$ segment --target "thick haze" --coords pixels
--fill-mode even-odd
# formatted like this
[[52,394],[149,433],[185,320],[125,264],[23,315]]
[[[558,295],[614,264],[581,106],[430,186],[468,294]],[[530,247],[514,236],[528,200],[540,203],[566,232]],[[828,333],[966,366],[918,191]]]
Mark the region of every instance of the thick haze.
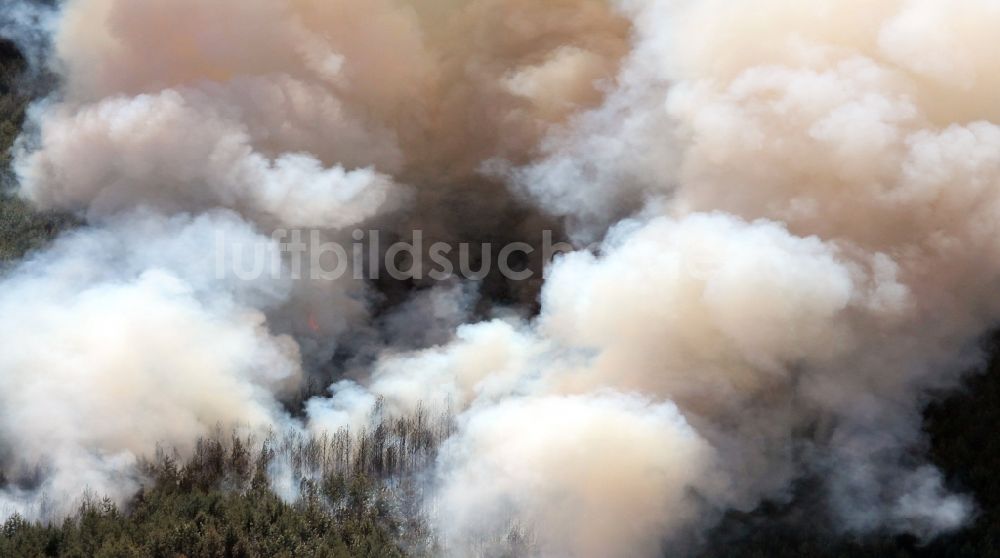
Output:
[[[955,385],[978,360],[977,341],[1000,316],[1000,124],[1000,60],[991,51],[1000,5],[990,0],[606,0],[69,0],[52,19],[50,68],[63,78],[58,92],[34,106],[16,155],[20,194],[40,208],[78,212],[88,223],[5,274],[0,293],[0,464],[14,482],[3,493],[8,510],[57,515],[44,501],[67,502],[85,487],[125,500],[142,481],[135,464],[163,444],[183,452],[214,427],[322,431],[363,427],[378,397],[393,414],[425,409],[455,413],[455,428],[429,473],[427,511],[445,548],[455,556],[492,555],[513,526],[529,531],[540,556],[650,556],[687,550],[722,512],[789,497],[794,481],[813,477],[837,529],[932,535],[960,527],[975,510],[971,499],[946,490],[940,473],[925,461],[920,412],[932,393]],[[414,228],[437,240],[539,243],[543,227],[586,248],[555,259],[543,284],[492,277],[480,284],[217,278],[214,251],[264,249],[269,258],[280,259],[274,229],[317,228],[327,240],[349,241],[355,227],[408,238]],[[31,48],[45,29],[25,15],[0,28]]]

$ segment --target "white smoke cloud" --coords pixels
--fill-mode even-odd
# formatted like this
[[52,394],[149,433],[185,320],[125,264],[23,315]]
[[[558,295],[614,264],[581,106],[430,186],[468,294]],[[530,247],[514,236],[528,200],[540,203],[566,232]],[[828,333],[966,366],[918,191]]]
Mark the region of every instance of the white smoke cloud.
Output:
[[455,436],[443,447],[438,471],[442,485],[439,496],[443,541],[455,556],[472,554],[476,548],[519,523],[533,535],[535,551],[544,556],[648,556],[660,553],[660,537],[695,519],[698,508],[687,488],[710,482],[701,475],[703,469],[713,467],[713,449],[693,431],[671,404],[653,404],[640,398],[610,392],[583,396],[512,398],[468,414]]
[[[389,179],[370,168],[347,171],[342,167],[325,168],[313,155],[290,152],[273,159],[255,150],[245,122],[240,122],[237,115],[244,110],[253,113],[255,105],[241,109],[226,91],[218,91],[212,96],[168,90],[154,95],[110,99],[82,107],[59,106],[47,112],[41,126],[37,150],[23,158],[17,169],[24,196],[43,206],[86,211],[96,218],[143,205],[174,212],[199,210],[208,207],[230,207],[273,226],[345,228],[370,218],[406,198]],[[240,95],[260,96],[263,108],[277,96],[310,95],[294,83],[278,84],[260,82],[243,84]],[[341,130],[335,129],[339,110],[334,103],[319,117],[331,127],[324,132],[332,136],[363,136],[350,121]],[[251,123],[260,135],[272,128],[265,124]],[[283,114],[264,118],[287,123]]]
[[[401,359],[396,381],[384,376],[397,365],[380,365],[370,389],[393,400],[427,400],[427,385],[442,386],[473,417],[506,400],[484,387],[497,378],[511,378],[502,391],[521,398],[588,393],[603,389],[634,391],[676,404],[695,430],[725,457],[715,469],[737,488],[709,505],[749,507],[804,473],[826,477],[831,503],[843,529],[933,533],[958,527],[970,513],[969,500],[945,492],[939,474],[910,454],[921,445],[919,413],[923,389],[952,385],[976,358],[971,346],[997,316],[990,290],[997,273],[995,166],[990,103],[975,91],[989,92],[988,49],[977,46],[978,31],[993,11],[977,2],[946,13],[926,2],[882,2],[862,7],[829,2],[741,4],[727,1],[679,3],[650,1],[623,3],[635,26],[635,45],[604,105],[552,130],[542,145],[545,158],[505,173],[547,209],[569,217],[581,239],[607,236],[599,255],[580,252],[560,260],[545,285],[540,318],[514,327],[528,338],[505,346],[538,347],[538,352],[510,372],[504,359],[461,360],[468,332],[453,346]],[[420,381],[402,390],[417,362],[444,357],[432,367],[455,380]],[[789,447],[800,432],[816,432],[801,441],[812,449],[799,457]],[[518,488],[493,494],[487,508],[514,497]],[[473,491],[476,484],[448,480],[448,490]],[[641,218],[607,227],[644,206]],[[538,482],[563,483],[563,471]],[[573,506],[546,512],[573,517]],[[942,50],[961,63],[942,64]]]
[[[324,368],[344,337],[365,338],[362,353],[324,395],[305,402],[306,429],[319,433],[366,426],[377,403],[388,413],[454,412],[457,430],[440,451],[427,504],[447,552],[491,554],[513,529],[528,532],[532,552],[547,556],[655,556],[727,509],[750,510],[807,475],[822,480],[836,526],[849,531],[913,532],[929,536],[961,526],[973,509],[968,498],[947,492],[941,474],[921,458],[920,411],[929,389],[954,386],[978,356],[973,347],[1000,312],[992,294],[1000,274],[998,233],[1000,118],[993,96],[999,73],[989,42],[1000,11],[989,1],[857,0],[687,0],[466,0],[451,2],[70,0],[54,38],[64,84],[59,98],[36,106],[17,164],[21,194],[41,207],[81,211],[91,223],[12,271],[3,281],[0,307],[13,316],[0,336],[0,420],[6,469],[46,464],[44,484],[56,495],[89,485],[124,498],[136,483],[133,463],[160,441],[183,448],[214,423],[294,427],[280,403],[313,368]],[[264,241],[273,228],[308,225],[338,239],[351,227],[373,224],[394,231],[418,224],[441,236],[506,237],[510,212],[519,227],[563,217],[573,239],[601,243],[556,260],[544,285],[539,312],[477,312],[472,288],[452,285],[423,291],[371,318],[372,287],[357,282],[222,281],[211,274],[205,251],[221,234],[235,251]],[[294,499],[294,478],[275,483]]]
[[241,283],[227,293],[214,285],[215,261],[212,246],[204,237],[225,229],[232,244],[265,242],[234,216],[224,214],[193,219],[133,216],[104,227],[71,234],[10,272],[4,280],[0,306],[9,318],[1,327],[4,341],[0,365],[2,456],[4,471],[15,481],[39,468],[44,473],[35,497],[52,499],[58,513],[70,510],[74,496],[87,489],[121,499],[131,496],[141,480],[134,467],[139,459],[152,456],[160,443],[186,453],[199,436],[206,435],[219,426],[260,429],[281,425],[287,419],[275,397],[296,387],[301,374],[298,349],[293,339],[268,333],[262,308],[278,303],[288,292],[288,285]]
[[[291,427],[280,402],[298,396],[304,374],[322,374],[345,334],[369,328],[370,289],[355,280],[289,282],[270,275],[246,282],[218,269],[220,253],[245,256],[266,245],[266,263],[276,262],[278,245],[264,235],[281,227],[321,228],[323,240],[344,240],[352,227],[385,222],[393,212],[411,205],[436,203],[446,191],[427,184],[472,177],[483,153],[528,151],[543,129],[540,119],[561,119],[576,106],[600,101],[592,80],[612,74],[625,45],[626,24],[600,3],[586,3],[582,12],[540,9],[532,2],[519,2],[519,9],[543,16],[546,24],[514,19],[504,25],[538,46],[510,51],[508,39],[494,34],[494,15],[509,10],[506,2],[404,5],[391,2],[276,2],[174,3],[70,0],[52,20],[53,67],[63,79],[58,93],[33,107],[15,162],[20,194],[41,208],[79,212],[88,224],[8,273],[2,284],[12,316],[32,316],[31,328],[3,340],[11,412],[6,418],[4,469],[19,480],[41,465],[41,488],[8,486],[10,507],[35,507],[43,495],[67,502],[84,487],[125,500],[140,480],[135,465],[161,443],[183,453],[212,426]],[[460,286],[458,292],[414,300],[379,320],[389,343],[411,335],[424,316],[441,322],[436,329],[422,328],[423,340],[406,339],[414,347],[448,340],[467,315],[473,291]],[[451,107],[458,102],[506,127],[503,134],[468,125]],[[17,5],[17,37],[48,37],[24,2]],[[472,37],[482,44],[455,61],[452,46]],[[406,183],[415,176],[426,193],[416,203]],[[541,99],[546,93],[531,83],[560,88],[559,98]],[[31,414],[37,423],[18,432],[19,414]],[[501,203],[508,194],[494,186],[489,196]],[[435,228],[433,215],[420,219]]]

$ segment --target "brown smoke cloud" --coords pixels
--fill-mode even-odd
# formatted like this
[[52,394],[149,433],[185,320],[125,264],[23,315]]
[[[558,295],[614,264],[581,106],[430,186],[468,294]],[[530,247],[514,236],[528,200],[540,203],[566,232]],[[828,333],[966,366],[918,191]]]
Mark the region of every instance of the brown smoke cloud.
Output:
[[[215,423],[323,431],[363,426],[378,397],[392,414],[430,407],[455,410],[456,429],[431,472],[429,512],[447,552],[464,557],[522,524],[532,533],[543,556],[653,556],[693,538],[725,509],[750,510],[805,477],[821,479],[832,516],[843,530],[935,534],[959,527],[973,510],[968,498],[945,491],[940,473],[921,459],[920,410],[930,390],[954,386],[978,355],[973,347],[1000,312],[992,293],[1000,273],[997,221],[1000,138],[993,92],[1000,72],[988,45],[1000,12],[987,0],[935,1],[645,0],[221,1],[69,0],[59,16],[53,64],[64,80],[58,95],[36,106],[17,161],[21,194],[41,207],[78,211],[90,224],[9,273],[0,305],[35,324],[18,335],[0,335],[5,468],[49,462],[51,491],[68,493],[81,484],[109,488],[160,440],[182,448]],[[434,238],[513,239],[548,224],[593,245],[554,261],[535,312],[532,286],[509,299],[453,283],[398,297],[390,286],[355,281],[214,280],[203,259],[220,231],[237,247],[272,243],[265,236],[280,227],[314,227],[341,241],[357,226],[395,233],[422,227]],[[293,420],[286,408],[301,376],[339,365],[338,382],[304,404],[305,419]],[[18,437],[13,426],[52,407],[65,409]],[[346,346],[370,358],[336,362]],[[88,334],[94,327],[118,333],[104,340]],[[32,495],[7,494],[15,508]],[[88,470],[87,480],[61,474]],[[38,390],[58,395],[38,403]],[[148,328],[177,335],[141,335]]]

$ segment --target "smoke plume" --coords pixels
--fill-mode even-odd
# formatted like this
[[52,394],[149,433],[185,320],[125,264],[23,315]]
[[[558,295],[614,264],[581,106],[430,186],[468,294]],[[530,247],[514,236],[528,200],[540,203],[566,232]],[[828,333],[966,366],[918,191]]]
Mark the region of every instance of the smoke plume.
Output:
[[[786,498],[796,480],[817,478],[836,528],[853,533],[888,532],[932,536],[961,527],[975,510],[970,497],[953,493],[926,458],[920,413],[932,394],[955,386],[980,357],[976,343],[1000,315],[994,291],[1000,279],[1000,109],[995,100],[1000,63],[989,46],[1000,12],[993,1],[867,0],[398,0],[67,0],[54,20],[48,64],[62,79],[57,93],[35,104],[17,150],[18,192],[40,208],[77,212],[87,223],[5,273],[0,294],[0,466],[14,482],[3,491],[8,509],[44,516],[42,496],[62,501],[86,486],[125,500],[142,481],[136,464],[162,444],[184,451],[213,427],[329,432],[366,427],[373,405],[400,416],[426,409],[455,414],[453,429],[427,473],[426,509],[444,549],[455,556],[498,554],[512,531],[527,533],[533,553],[545,556],[653,556],[687,551],[720,514]],[[419,228],[433,240],[489,242],[538,241],[545,227],[579,248],[548,263],[544,284],[489,276],[481,284],[374,281],[219,277],[216,252],[245,253],[263,246],[267,262],[285,270],[277,229],[317,229],[326,241],[348,242],[355,229],[377,230],[394,239]],[[16,36],[37,36],[41,28],[17,19]],[[368,252],[351,267],[380,267]]]

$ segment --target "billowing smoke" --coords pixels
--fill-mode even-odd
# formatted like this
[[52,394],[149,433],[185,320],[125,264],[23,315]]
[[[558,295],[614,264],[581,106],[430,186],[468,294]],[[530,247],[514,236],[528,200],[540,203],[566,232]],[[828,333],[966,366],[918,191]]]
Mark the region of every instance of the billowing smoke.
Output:
[[[123,500],[138,488],[136,459],[154,454],[158,443],[188,451],[199,435],[208,435],[217,423],[260,431],[286,420],[276,397],[295,388],[301,379],[299,348],[291,337],[269,333],[263,310],[287,298],[288,286],[242,282],[221,289],[214,282],[214,258],[194,258],[205,235],[224,231],[230,243],[266,242],[234,215],[222,214],[168,218],[140,213],[63,237],[48,251],[34,256],[6,276],[0,306],[10,319],[3,322],[4,349],[0,361],[3,408],[0,425],[5,472],[12,478],[41,482],[34,492],[53,501],[27,501],[26,513],[63,513],[83,488]],[[16,489],[8,498],[24,498]]]
[[[454,414],[454,427],[429,472],[426,509],[444,549],[458,556],[493,553],[512,531],[524,532],[532,552],[546,556],[649,556],[686,549],[719,514],[786,497],[796,480],[818,479],[831,517],[842,531],[936,534],[960,527],[975,510],[969,497],[952,493],[925,458],[920,415],[930,393],[954,386],[978,359],[977,340],[1000,315],[993,293],[1000,278],[1000,108],[994,99],[1000,68],[989,47],[1000,9],[989,0],[759,0],[331,0],[68,0],[57,18],[50,61],[63,80],[57,95],[36,104],[16,155],[20,194],[42,208],[78,212],[88,223],[5,275],[0,306],[10,317],[0,332],[0,465],[20,482],[5,489],[8,508],[37,508],[40,494],[63,498],[86,486],[125,499],[141,480],[135,464],[164,443],[182,452],[212,427],[325,431],[364,427],[374,406],[400,416],[426,409]],[[292,280],[279,273],[241,279],[217,272],[217,253],[244,254],[263,246],[268,268],[288,269],[275,230],[311,227],[326,241],[348,242],[359,228],[396,238],[419,228],[434,240],[538,243],[543,227],[580,246],[550,264],[544,283],[489,277],[482,283],[363,280],[350,272],[335,280]],[[379,254],[364,251],[350,271],[380,268]]]

